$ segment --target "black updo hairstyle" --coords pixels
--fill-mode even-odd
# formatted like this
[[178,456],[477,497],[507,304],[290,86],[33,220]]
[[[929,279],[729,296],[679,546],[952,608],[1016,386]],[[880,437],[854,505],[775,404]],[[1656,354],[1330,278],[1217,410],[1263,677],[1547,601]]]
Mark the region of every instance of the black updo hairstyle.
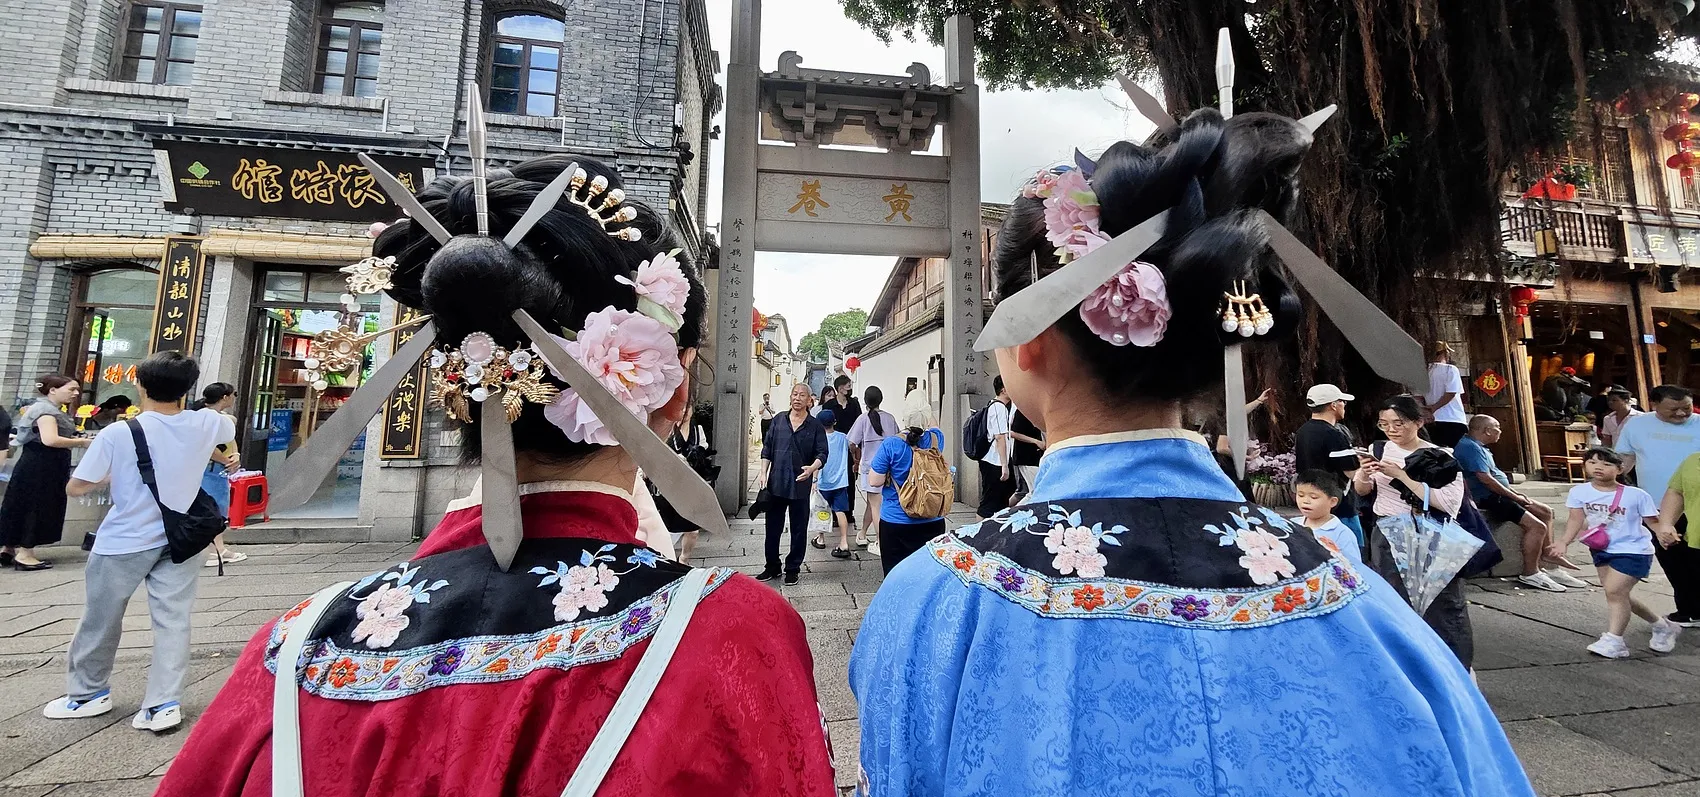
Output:
[[[574,162],[592,179],[606,177],[609,191],[623,188],[618,172],[596,161],[580,156],[550,155],[525,161],[508,170],[490,169],[487,179],[490,237],[476,236],[475,193],[470,177],[439,177],[417,194],[421,203],[455,238],[441,245],[423,229],[405,219],[387,228],[374,242],[374,256],[396,258],[389,296],[432,315],[440,346],[456,347],[469,332],[485,331],[510,350],[530,342],[510,316],[515,309],[524,309],[551,332],[583,330],[587,315],[610,306],[635,312],[637,295],[631,286],[614,281],[616,276],[631,278],[641,263],[677,247],[674,237],[651,208],[628,197],[622,206],[637,210],[633,221],[604,228],[564,195],[511,252],[500,240],[528,208],[544,187]],[[544,417],[543,406],[527,402],[513,428],[515,450],[533,452],[556,462],[570,463],[607,447],[571,441]],[[677,256],[690,287],[677,344],[681,350],[699,346],[707,301],[699,275],[684,251]],[[477,420],[462,424],[462,460],[475,463],[481,451]],[[643,238],[631,243],[608,233],[628,227],[640,229]]]
[[[1252,212],[1261,208],[1283,222],[1296,205],[1298,164],[1311,142],[1310,132],[1293,120],[1273,114],[1245,113],[1225,121],[1217,110],[1208,108],[1192,113],[1173,134],[1161,134],[1147,146],[1124,141],[1112,145],[1098,160],[1089,180],[1099,202],[1101,232],[1114,237],[1169,208],[1164,236],[1139,258],[1160,268],[1165,278],[1172,315],[1162,340],[1150,347],[1112,345],[1089,330],[1077,311],[1067,312],[1056,322],[1108,399],[1185,400],[1221,383],[1223,346],[1231,342],[1255,343],[1279,340],[1295,330],[1301,313],[1300,303],[1267,250],[1267,234]],[[1043,199],[1023,197],[1015,199],[1000,233],[994,257],[997,300],[1001,301],[1060,267],[1054,246],[1046,238]],[[1221,329],[1222,296],[1240,279],[1261,296],[1276,319],[1270,334],[1247,339]]]

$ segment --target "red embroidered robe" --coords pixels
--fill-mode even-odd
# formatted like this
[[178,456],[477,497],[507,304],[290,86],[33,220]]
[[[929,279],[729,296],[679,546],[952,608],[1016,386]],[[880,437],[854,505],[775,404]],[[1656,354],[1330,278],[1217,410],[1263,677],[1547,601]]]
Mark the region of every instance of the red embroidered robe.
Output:
[[[497,571],[480,534],[480,507],[451,512],[410,561],[373,576],[338,597],[307,645],[300,695],[304,783],[311,797],[366,795],[559,795],[644,652],[683,568],[638,546],[633,506],[616,496],[556,491],[521,498],[526,539],[510,573]],[[803,622],[779,594],[743,575],[718,570],[654,695],[599,790],[600,795],[740,795],[828,797],[836,793]],[[270,797],[273,674],[280,634],[270,622],[254,636],[156,792],[164,797]]]

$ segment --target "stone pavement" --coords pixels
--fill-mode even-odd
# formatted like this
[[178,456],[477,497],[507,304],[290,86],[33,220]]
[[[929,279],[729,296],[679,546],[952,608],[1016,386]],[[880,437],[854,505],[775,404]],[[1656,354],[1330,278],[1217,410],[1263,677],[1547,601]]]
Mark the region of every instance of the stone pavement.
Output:
[[[1542,795],[1620,795],[1624,797],[1700,796],[1700,630],[1687,630],[1676,653],[1662,656],[1646,652],[1647,626],[1633,622],[1627,639],[1638,651],[1632,660],[1604,661],[1584,651],[1604,625],[1604,603],[1598,589],[1556,595],[1515,588],[1512,581],[1482,580],[1471,587],[1480,683]],[[59,567],[41,573],[0,572],[0,797],[64,797],[149,795],[187,733],[156,736],[128,727],[138,705],[150,642],[145,600],[140,592],[130,607],[114,682],[116,710],[102,718],[51,722],[40,717],[40,705],[63,692],[64,653],[82,607],[81,552],[63,547],[47,554]],[[253,558],[202,580],[195,616],[195,652],[184,703],[191,724],[227,677],[234,657],[256,628],[324,584],[365,575],[407,557],[414,546],[370,543],[301,543],[242,547]],[[846,664],[862,612],[881,581],[877,556],[844,562],[811,547],[801,584],[781,590],[807,622],[821,700],[834,741],[841,785],[849,786],[857,753],[856,707],[847,682]],[[760,525],[739,519],[730,539],[704,539],[698,550],[698,563],[756,570],[762,559]],[[1662,612],[1671,608],[1668,588],[1658,572],[1637,592]]]

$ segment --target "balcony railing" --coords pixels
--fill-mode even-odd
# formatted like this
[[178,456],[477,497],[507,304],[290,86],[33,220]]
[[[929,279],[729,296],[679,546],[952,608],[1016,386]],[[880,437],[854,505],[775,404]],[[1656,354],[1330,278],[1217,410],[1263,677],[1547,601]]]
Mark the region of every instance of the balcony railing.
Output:
[[1574,202],[1517,199],[1507,199],[1501,215],[1502,238],[1508,251],[1526,257],[1554,254],[1551,250],[1554,243],[1568,259],[1615,263],[1623,257],[1622,224],[1615,208]]

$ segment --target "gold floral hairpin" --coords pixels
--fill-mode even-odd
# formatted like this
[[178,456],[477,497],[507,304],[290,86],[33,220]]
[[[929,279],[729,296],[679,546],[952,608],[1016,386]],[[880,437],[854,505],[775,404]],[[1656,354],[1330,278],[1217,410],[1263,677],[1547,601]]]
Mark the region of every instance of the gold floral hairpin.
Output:
[[444,408],[449,416],[463,423],[472,422],[471,401],[480,403],[500,397],[510,423],[519,418],[525,401],[546,405],[555,400],[560,390],[542,379],[547,369],[543,359],[528,349],[511,351],[499,346],[488,333],[474,332],[465,337],[457,349],[433,349],[428,358],[428,365],[431,371],[434,404]]

